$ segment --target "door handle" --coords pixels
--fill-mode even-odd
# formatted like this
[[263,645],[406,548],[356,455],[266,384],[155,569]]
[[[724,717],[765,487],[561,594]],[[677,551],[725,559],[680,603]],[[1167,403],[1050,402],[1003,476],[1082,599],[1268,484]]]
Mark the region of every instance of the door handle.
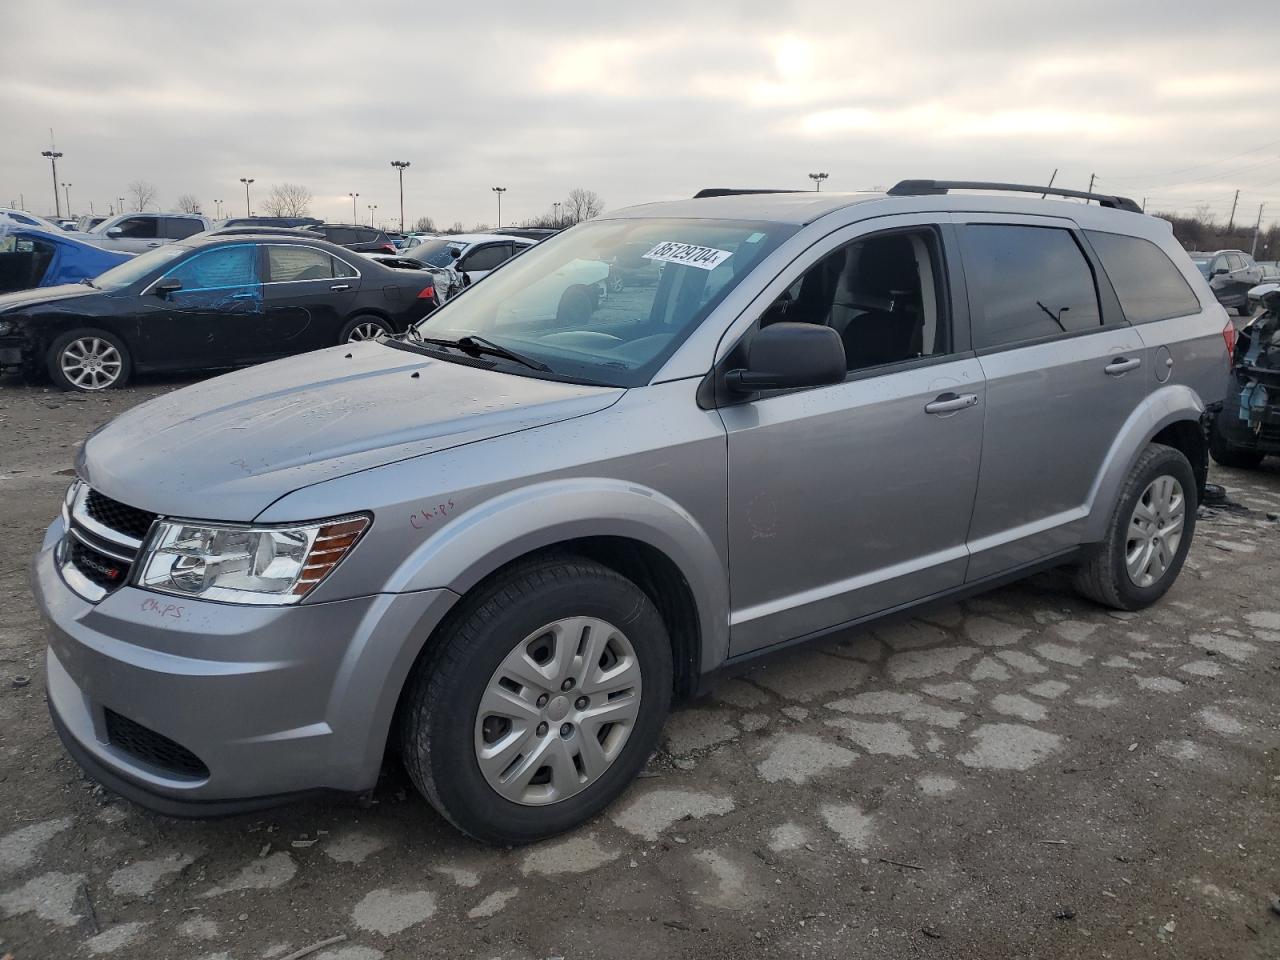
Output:
[[148,242],[147,245],[149,247],[157,247],[161,245],[159,241]]
[[256,298],[256,294],[252,292],[244,292],[240,293],[234,294],[229,299],[236,300],[247,300]]
[[1118,376],[1137,368],[1141,365],[1141,358],[1129,358],[1119,357],[1108,364],[1104,369],[1107,374],[1113,376]]
[[940,395],[933,401],[925,405],[924,409],[926,413],[936,415],[956,412],[978,404],[978,396],[974,394],[968,394],[958,395],[952,392],[948,392]]
[[330,288],[331,291],[344,291],[350,289],[350,284],[333,284]]

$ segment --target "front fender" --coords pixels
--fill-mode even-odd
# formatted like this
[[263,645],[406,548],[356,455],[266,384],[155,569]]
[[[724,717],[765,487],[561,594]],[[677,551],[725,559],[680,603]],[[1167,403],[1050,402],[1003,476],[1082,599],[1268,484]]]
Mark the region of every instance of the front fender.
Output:
[[1090,493],[1088,504],[1088,517],[1082,537],[1085,544],[1103,540],[1114,503],[1138,456],[1155,435],[1168,426],[1179,421],[1190,421],[1198,426],[1206,406],[1196,392],[1185,385],[1170,384],[1151,393],[1134,411],[1117,434]]
[[571,540],[589,537],[618,537],[638,541],[660,551],[675,564],[692,590],[699,617],[702,670],[711,669],[722,661],[727,651],[729,598],[726,567],[711,538],[691,514],[672,499],[643,485],[607,478],[578,478],[548,481],[506,492],[459,515],[414,550],[391,576],[385,589],[394,593],[444,588],[463,595],[497,568],[528,553]]

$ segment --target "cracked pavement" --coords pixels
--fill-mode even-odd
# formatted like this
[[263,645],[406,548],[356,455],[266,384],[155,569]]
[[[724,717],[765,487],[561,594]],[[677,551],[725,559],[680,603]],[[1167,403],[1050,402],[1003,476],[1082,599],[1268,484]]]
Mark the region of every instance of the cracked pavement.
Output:
[[1136,614],[1108,612],[1074,596],[1061,574],[1047,574],[910,620],[847,634],[778,656],[675,712],[644,775],[601,817],[568,835],[523,849],[487,849],[457,834],[419,798],[393,760],[369,802],[338,798],[217,821],[180,821],[152,815],[95,787],[63,752],[44,712],[42,628],[27,588],[26,566],[65,488],[76,445],[88,431],[133,404],[182,384],[155,380],[111,396],[77,397],[6,382],[0,389],[0,531],[12,549],[0,576],[0,957],[269,960],[334,937],[345,938],[308,955],[320,960],[420,957],[536,958],[925,957],[1274,957],[1280,955],[1280,917],[1267,908],[1280,886],[1280,521],[1280,459],[1249,472],[1211,469],[1237,507],[1207,511],[1180,579],[1161,604]]

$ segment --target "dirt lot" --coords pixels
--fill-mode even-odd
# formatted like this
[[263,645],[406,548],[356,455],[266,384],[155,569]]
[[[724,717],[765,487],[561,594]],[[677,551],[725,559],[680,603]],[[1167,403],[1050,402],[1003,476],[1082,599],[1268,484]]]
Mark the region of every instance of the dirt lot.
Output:
[[1280,526],[1280,460],[1254,473],[1214,470],[1239,508],[1205,516],[1183,575],[1164,602],[1139,615],[1111,615],[1078,599],[1052,574],[913,621],[789,654],[677,712],[645,776],[607,814],[571,835],[530,848],[495,851],[462,839],[433,813],[391,761],[371,803],[337,799],[221,821],[185,822],[156,817],[102,792],[64,754],[45,715],[41,626],[28,593],[26,565],[60,500],[78,440],[127,406],[182,384],[154,381],[114,396],[75,397],[0,383],[0,535],[9,548],[0,568],[0,951],[20,960],[103,956],[132,960],[266,960],[342,934],[346,939],[309,956],[326,960],[435,957],[542,958],[804,957],[837,958],[1280,957],[1280,917],[1268,908],[1280,884]]

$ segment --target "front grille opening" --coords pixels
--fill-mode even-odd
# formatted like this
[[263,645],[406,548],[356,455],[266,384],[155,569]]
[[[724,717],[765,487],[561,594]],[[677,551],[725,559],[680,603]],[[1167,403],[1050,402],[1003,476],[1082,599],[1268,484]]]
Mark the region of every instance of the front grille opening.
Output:
[[126,754],[177,777],[195,780],[205,780],[209,775],[208,767],[193,753],[174,741],[109,709],[104,709],[106,728],[109,742]]
[[74,537],[68,537],[71,564],[90,581],[109,591],[114,590],[126,583],[131,565],[99,552],[86,545]]
[[129,506],[109,498],[95,490],[89,490],[85,500],[85,509],[88,515],[102,525],[138,540],[145,538],[157,514]]

